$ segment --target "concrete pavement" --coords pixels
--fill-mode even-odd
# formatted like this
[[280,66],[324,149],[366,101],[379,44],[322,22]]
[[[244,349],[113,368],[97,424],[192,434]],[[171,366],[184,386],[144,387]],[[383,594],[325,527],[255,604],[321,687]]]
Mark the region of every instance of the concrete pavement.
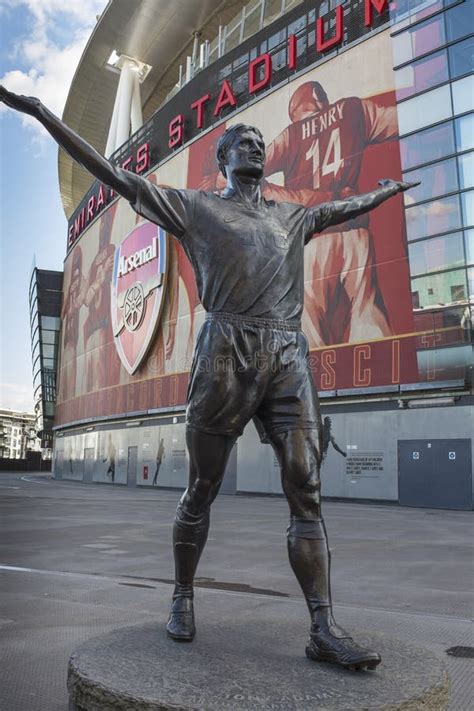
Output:
[[[172,521],[179,491],[136,489],[55,481],[45,474],[1,473],[0,478],[0,553],[2,654],[1,658],[0,709],[7,711],[67,711],[66,670],[69,655],[81,643],[97,635],[130,624],[156,620],[161,626],[165,624],[173,574],[171,539]],[[430,649],[447,663],[451,681],[451,711],[468,711],[472,702],[472,660],[445,653],[452,647],[474,647],[471,619],[474,606],[474,563],[471,513],[343,503],[324,502],[324,510],[333,556],[333,592],[338,620],[343,626],[377,632]],[[288,514],[284,498],[219,496],[213,508],[210,537],[200,565],[196,600],[198,625],[205,625],[213,610],[213,600],[226,598],[230,619],[241,630],[243,622],[262,618],[262,610],[273,609],[275,639],[278,634],[278,616],[294,615],[299,609],[301,622],[294,633],[301,637],[302,655],[307,627],[307,612],[287,561],[285,536]]]

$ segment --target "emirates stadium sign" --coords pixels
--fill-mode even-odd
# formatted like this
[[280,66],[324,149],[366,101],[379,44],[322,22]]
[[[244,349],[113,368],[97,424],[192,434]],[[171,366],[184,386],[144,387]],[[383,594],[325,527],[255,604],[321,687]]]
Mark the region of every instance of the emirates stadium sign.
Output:
[[134,374],[142,362],[154,337],[162,309],[168,262],[168,251],[167,236],[163,229],[147,221],[135,227],[124,239],[115,252],[111,289],[111,314],[114,339],[116,348],[121,361],[129,374]]
[[[301,13],[300,4],[276,22],[261,30],[200,72],[156,112],[141,129],[136,140],[132,138],[112,159],[114,163],[139,175],[144,174],[201,133],[248,103],[261,93],[277,86],[305,68],[311,66],[388,21],[389,17],[389,0],[348,0],[331,9],[320,0],[313,6],[319,16],[309,22],[304,30],[292,31]],[[117,197],[112,189],[95,182],[69,220],[67,248],[71,249],[80,236],[98,215]],[[314,4],[308,0],[306,4],[310,9]],[[281,36],[276,45],[273,38]]]

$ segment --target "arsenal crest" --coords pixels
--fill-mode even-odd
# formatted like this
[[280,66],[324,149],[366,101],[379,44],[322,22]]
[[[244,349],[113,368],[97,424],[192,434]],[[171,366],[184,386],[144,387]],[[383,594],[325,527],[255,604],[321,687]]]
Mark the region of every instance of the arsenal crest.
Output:
[[146,222],[135,227],[124,239],[115,252],[111,291],[111,305],[112,325],[115,344],[122,363],[129,374],[133,374],[141,363],[154,337],[161,313],[168,262],[168,249],[167,236],[164,230],[156,225]]

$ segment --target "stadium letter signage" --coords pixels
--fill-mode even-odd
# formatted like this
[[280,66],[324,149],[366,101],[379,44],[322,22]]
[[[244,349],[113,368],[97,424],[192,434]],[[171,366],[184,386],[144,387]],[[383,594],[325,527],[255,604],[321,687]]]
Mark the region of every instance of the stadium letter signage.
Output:
[[[168,148],[173,149],[182,145],[193,136],[187,134],[186,128],[193,135],[196,129],[206,128],[204,117],[204,110],[208,103],[212,110],[212,119],[219,119],[224,109],[229,108],[235,109],[238,105],[238,97],[229,81],[225,79],[217,87],[215,95],[207,93],[192,101],[189,106],[190,113],[194,112],[194,121],[189,119],[184,113],[178,113],[168,124]],[[343,6],[339,5],[329,14],[316,19],[315,46],[317,54],[322,56],[342,43],[344,36],[344,17]],[[272,61],[272,56],[268,53],[264,53],[250,61],[248,65],[247,88],[248,94],[256,94],[271,85],[274,69]],[[386,8],[388,0],[365,0],[364,7],[364,22],[365,26],[371,27],[374,21],[374,9],[377,14],[381,14]],[[287,46],[287,69],[295,69],[297,60],[297,35],[289,35]],[[215,87],[215,82],[210,80],[207,85]],[[330,28],[334,23],[334,29]]]
[[144,222],[135,227],[124,239],[115,252],[111,291],[111,316],[115,345],[122,363],[129,374],[133,374],[142,363],[155,334],[162,308],[168,260],[167,235],[160,227],[148,222]]
[[[150,131],[149,142],[143,143],[120,162],[121,167],[143,174],[194,137],[237,109],[252,97],[275,86],[282,71],[281,58],[283,50],[278,52],[278,63],[269,50],[250,60],[244,70],[244,81],[233,84],[232,77],[222,79],[222,62],[211,65],[199,74],[174,97],[167,102],[161,115],[161,109],[155,114]],[[315,20],[314,47],[299,46],[297,34],[289,34],[286,49],[286,78],[291,71],[313,63],[329,52],[341,46],[347,33],[351,27],[351,38],[359,37],[365,32],[364,27],[372,27],[377,18],[387,10],[388,0],[364,0],[363,4],[355,0],[348,4],[340,5]],[[72,247],[81,234],[97,215],[116,197],[110,189],[97,183],[91,189],[75,212],[69,223],[68,238],[68,250]],[[252,37],[244,43],[246,47],[256,48]],[[270,25],[265,31],[272,32]]]

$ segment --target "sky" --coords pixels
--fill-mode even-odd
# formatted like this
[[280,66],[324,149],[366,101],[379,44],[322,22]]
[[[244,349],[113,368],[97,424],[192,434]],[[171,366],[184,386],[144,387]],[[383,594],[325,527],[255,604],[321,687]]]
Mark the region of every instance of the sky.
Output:
[[[32,372],[28,293],[33,263],[40,269],[62,270],[66,247],[67,224],[59,194],[56,145],[36,120],[0,106],[0,407],[33,412]],[[107,5],[107,0],[0,0],[0,84],[17,93],[38,97],[53,112],[61,117],[71,81],[86,43],[96,23],[96,18]]]

